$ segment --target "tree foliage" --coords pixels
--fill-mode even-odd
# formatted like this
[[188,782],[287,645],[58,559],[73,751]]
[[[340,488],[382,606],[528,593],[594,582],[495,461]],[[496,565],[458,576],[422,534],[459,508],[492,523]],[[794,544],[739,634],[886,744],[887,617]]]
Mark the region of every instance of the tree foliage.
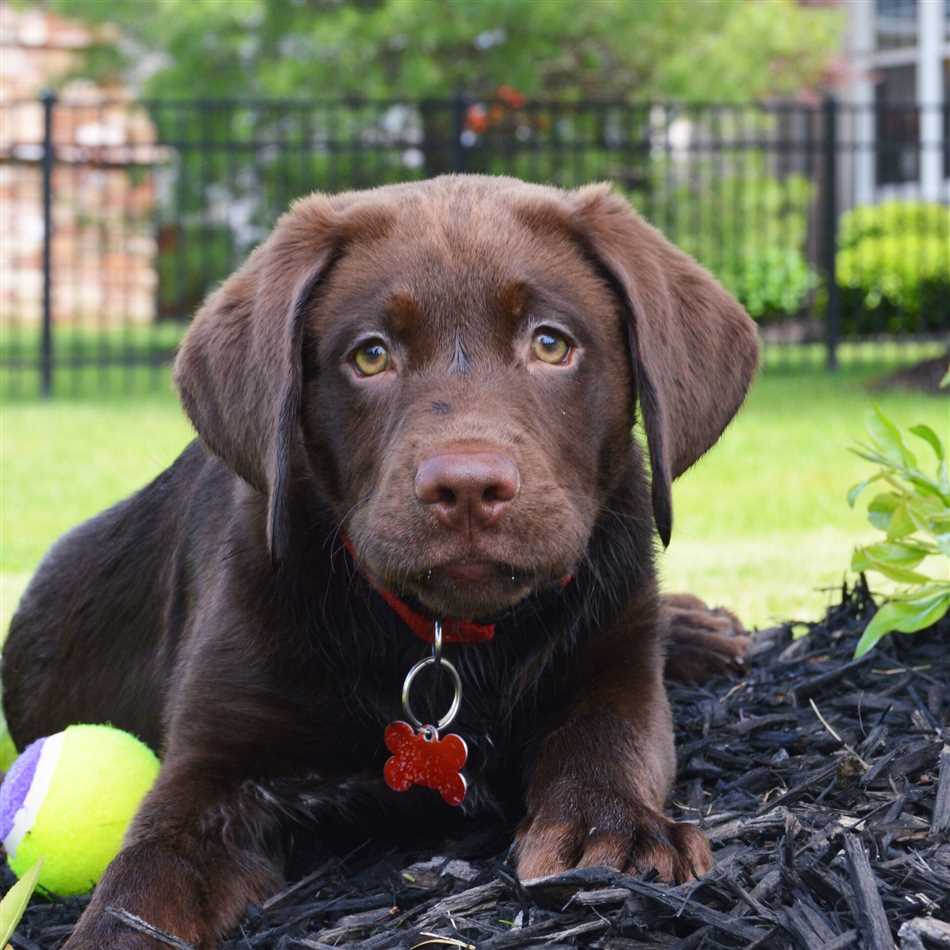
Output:
[[461,87],[473,95],[487,95],[504,83],[529,96],[742,101],[797,92],[818,82],[838,42],[841,18],[833,9],[801,6],[790,0],[492,0],[114,0],[48,0],[49,7],[64,15],[112,27],[84,66],[100,75],[121,73],[140,81],[149,95],[196,97],[324,97],[341,95],[431,97],[449,96]]
[[[170,159],[160,170],[159,299],[161,316],[181,320],[267,230],[290,199],[315,189],[331,191],[459,171],[511,174],[568,186],[609,177],[636,194],[653,187],[650,109],[625,106],[659,100],[739,102],[800,91],[818,81],[837,45],[840,17],[834,10],[801,6],[792,0],[107,0],[43,0],[52,12],[97,26],[97,42],[73,72],[106,83],[120,79],[145,97],[158,140],[168,146]],[[766,288],[760,310],[794,306],[784,285]],[[623,108],[562,108],[562,103],[586,99],[623,101]],[[340,99],[399,99],[405,106],[350,102],[341,108],[320,103]],[[809,289],[807,267],[791,290],[800,295]],[[751,285],[750,302],[761,280],[745,273],[735,280]],[[213,107],[178,100],[217,100]],[[454,98],[461,90],[471,103]]]

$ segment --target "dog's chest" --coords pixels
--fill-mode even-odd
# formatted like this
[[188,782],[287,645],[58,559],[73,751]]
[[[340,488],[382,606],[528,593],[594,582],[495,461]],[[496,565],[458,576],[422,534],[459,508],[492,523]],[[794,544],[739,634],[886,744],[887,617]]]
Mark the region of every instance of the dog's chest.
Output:
[[[334,780],[329,783],[315,760],[313,771],[295,792],[308,810],[359,808],[358,800],[368,798],[398,810],[406,800],[428,802],[429,810],[474,813],[509,811],[523,806],[524,780],[536,742],[557,703],[559,668],[546,642],[556,623],[543,624],[544,638],[534,629],[501,628],[493,642],[445,644],[442,655],[458,677],[432,663],[433,647],[418,641],[389,611],[374,619],[388,626],[387,637],[340,639],[340,654],[330,656],[333,675],[327,678],[333,696],[329,706],[312,710],[315,723],[344,711],[343,726],[331,735]],[[441,724],[440,739],[457,734],[467,746],[467,758],[461,768],[467,787],[459,810],[442,802],[457,798],[458,782],[451,793],[453,760],[433,783],[425,781],[426,763],[406,765],[392,784],[407,791],[386,786],[387,762],[402,755],[395,744],[423,746],[418,740],[418,726]],[[429,661],[411,682],[409,711],[402,700],[407,673]],[[354,604],[355,628],[372,628],[360,612],[367,604]],[[458,703],[450,724],[442,722]],[[315,747],[317,759],[325,754]]]
[[521,806],[520,770],[502,767],[503,756],[496,750],[489,736],[470,737],[468,742],[469,758],[461,770],[466,782],[465,796],[457,807],[447,804],[438,790],[414,783],[402,791],[394,790],[385,778],[385,765],[392,754],[385,749],[373,758],[370,764],[342,778],[330,778],[323,772],[315,770],[294,779],[260,786],[259,795],[286,814],[291,814],[301,821],[352,820],[359,824],[365,814],[388,815],[390,820],[417,815],[429,816],[439,823],[451,823],[453,813],[463,816],[485,815],[510,815]]
[[[387,782],[387,764],[400,757],[391,740],[387,747],[387,727],[405,716],[397,701],[373,703],[370,690],[364,690],[361,709],[352,709],[343,735],[338,735],[334,751],[325,759],[332,767],[325,771],[317,754],[309,770],[278,784],[268,792],[280,800],[282,809],[304,818],[318,819],[331,815],[356,816],[366,808],[397,814],[406,810],[442,813],[458,812],[464,814],[507,813],[520,807],[523,791],[522,773],[525,763],[525,736],[513,732],[510,712],[498,708],[499,698],[471,687],[464,699],[457,719],[439,735],[443,741],[454,735],[463,739],[467,752],[466,760],[457,771],[464,776],[466,791],[458,809],[444,802],[441,790],[450,787],[452,776],[444,771],[439,779],[427,782],[425,762],[395,789],[392,781]],[[417,714],[432,722],[447,705],[443,697],[435,695],[431,704],[420,696]],[[411,732],[407,725],[398,731]]]

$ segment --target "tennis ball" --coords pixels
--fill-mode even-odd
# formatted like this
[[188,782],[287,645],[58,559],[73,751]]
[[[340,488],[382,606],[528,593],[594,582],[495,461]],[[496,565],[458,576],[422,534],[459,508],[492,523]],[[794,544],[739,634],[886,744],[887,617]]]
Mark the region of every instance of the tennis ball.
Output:
[[153,751],[129,733],[104,725],[73,725],[58,733],[32,742],[16,760],[0,786],[0,832],[9,865],[18,878],[42,858],[39,885],[52,893],[65,896],[89,892],[119,850],[125,832],[140,803],[158,776],[159,763]]

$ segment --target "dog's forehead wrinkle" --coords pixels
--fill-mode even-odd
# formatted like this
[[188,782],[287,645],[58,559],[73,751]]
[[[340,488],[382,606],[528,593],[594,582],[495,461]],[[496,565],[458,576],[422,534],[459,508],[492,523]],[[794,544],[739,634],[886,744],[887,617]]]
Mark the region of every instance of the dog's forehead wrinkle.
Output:
[[451,362],[449,368],[449,373],[453,375],[466,375],[471,371],[472,365],[471,360],[463,342],[461,329],[457,329],[454,339],[454,345]]

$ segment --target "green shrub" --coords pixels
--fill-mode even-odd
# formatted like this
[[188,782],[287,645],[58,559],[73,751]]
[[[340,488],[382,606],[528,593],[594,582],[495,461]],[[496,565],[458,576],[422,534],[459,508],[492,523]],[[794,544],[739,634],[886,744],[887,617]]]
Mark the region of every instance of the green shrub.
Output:
[[836,263],[842,302],[842,329],[846,334],[920,332],[934,332],[947,329],[950,318],[950,207],[919,202],[888,202],[879,206],[854,209],[843,216],[840,229],[841,249]]
[[942,237],[944,242],[950,241],[950,207],[935,203],[894,200],[871,206],[863,206],[853,209],[842,216],[839,229],[839,249],[844,250],[852,248],[859,242],[868,238],[878,238],[900,234],[928,235],[937,238]]
[[762,322],[800,315],[819,279],[804,254],[809,209],[814,193],[813,185],[801,175],[789,175],[782,178],[769,174],[764,157],[747,151],[734,155],[724,152],[714,160],[692,159],[687,180],[673,162],[655,161],[649,184],[643,192],[630,195],[633,204],[675,243],[705,266],[731,291],[753,317]]
[[[874,497],[868,507],[868,518],[872,525],[885,533],[885,540],[854,549],[852,570],[877,572],[902,586],[875,614],[856,646],[855,657],[863,655],[889,632],[912,633],[933,625],[950,610],[950,477],[945,449],[938,435],[927,425],[912,426],[909,432],[924,442],[937,459],[935,475],[931,477],[921,468],[915,455],[906,445],[900,430],[877,408],[868,418],[867,427],[870,444],[858,446],[854,451],[861,457],[879,466],[877,473],[852,487],[848,493],[848,503],[853,506],[861,493],[872,483],[881,482],[888,488]],[[924,562],[935,567],[929,574],[924,571]]]
[[740,259],[734,262],[723,262],[715,267],[716,276],[744,306],[750,315],[761,321],[796,314],[802,309],[810,292],[817,285],[817,275],[799,251],[789,247],[767,246],[760,249],[744,248]]

